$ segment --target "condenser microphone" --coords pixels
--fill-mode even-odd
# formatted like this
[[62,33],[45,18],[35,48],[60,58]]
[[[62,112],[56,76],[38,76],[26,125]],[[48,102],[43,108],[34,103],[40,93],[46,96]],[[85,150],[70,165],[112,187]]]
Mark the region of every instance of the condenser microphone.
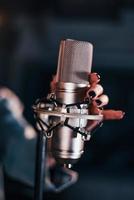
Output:
[[55,86],[53,91],[51,91],[47,98],[47,101],[39,101],[34,108],[36,113],[37,121],[38,128],[43,131],[47,138],[50,145],[49,149],[51,153],[58,163],[62,164],[65,166],[69,167],[76,162],[80,158],[84,151],[84,141],[89,140],[90,138],[90,133],[85,130],[86,125],[88,120],[101,120],[103,116],[95,115],[90,115],[89,110],[90,102],[85,100],[87,88],[89,86],[88,75],[91,71],[93,48],[92,44],[88,42],[74,40],[70,39],[66,39],[61,41],[60,45],[58,63],[57,69]]
[[[56,78],[56,87],[55,92],[56,96],[56,100],[64,105],[68,105],[68,113],[82,113],[88,114],[88,110],[85,105],[81,105],[81,108],[77,106],[77,102],[83,102],[85,95],[85,91],[89,83],[88,80],[88,75],[91,71],[93,48],[92,43],[67,39],[62,41],[61,41],[60,45],[58,63]],[[83,152],[84,141],[81,134],[73,129],[78,128],[83,128],[86,126],[87,120],[79,119],[66,119],[68,122],[68,127],[67,125],[56,128],[54,131],[53,137],[51,139],[51,150],[54,157],[61,163],[68,165],[74,164],[81,156]],[[85,110],[84,107],[85,106]]]

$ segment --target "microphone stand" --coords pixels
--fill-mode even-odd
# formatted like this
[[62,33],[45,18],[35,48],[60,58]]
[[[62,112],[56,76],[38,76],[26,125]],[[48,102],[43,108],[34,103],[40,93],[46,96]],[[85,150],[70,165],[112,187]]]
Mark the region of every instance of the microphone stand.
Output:
[[42,131],[38,131],[37,138],[36,152],[35,171],[35,178],[34,195],[34,200],[43,200],[43,196],[45,181],[45,172],[46,156],[46,138],[43,134]]

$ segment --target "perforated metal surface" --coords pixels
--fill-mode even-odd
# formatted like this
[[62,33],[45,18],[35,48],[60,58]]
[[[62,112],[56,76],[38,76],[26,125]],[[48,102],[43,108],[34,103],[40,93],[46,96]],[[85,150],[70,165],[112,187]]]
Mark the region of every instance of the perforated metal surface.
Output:
[[88,73],[91,72],[92,57],[93,51],[93,47],[91,43],[82,41],[72,40],[68,39],[66,40],[62,40],[60,44],[60,48],[59,55],[57,73],[57,82],[69,82],[81,84],[88,84]]

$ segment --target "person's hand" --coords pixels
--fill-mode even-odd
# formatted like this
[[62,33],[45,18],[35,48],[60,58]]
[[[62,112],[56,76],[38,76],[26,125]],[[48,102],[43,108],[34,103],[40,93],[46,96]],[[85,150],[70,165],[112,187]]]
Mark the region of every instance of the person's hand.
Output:
[[98,126],[102,123],[103,120],[119,120],[122,119],[125,113],[123,111],[119,110],[104,110],[103,107],[108,104],[109,100],[108,96],[104,94],[103,93],[103,87],[99,84],[100,80],[100,76],[96,73],[90,73],[89,76],[89,84],[90,86],[87,90],[86,97],[84,98],[89,98],[90,102],[91,100],[91,105],[89,110],[89,114],[94,115],[99,115],[99,114],[103,115],[103,119],[102,121],[93,121],[89,120],[87,124],[86,130],[90,132],[92,132]]
[[[89,109],[89,114],[92,115],[99,115],[99,114],[103,115],[103,120],[101,121],[89,120],[86,127],[86,130],[90,132],[94,130],[98,126],[102,124],[102,121],[107,120],[118,120],[122,119],[125,113],[124,112],[120,110],[116,110],[110,109],[104,110],[103,107],[108,104],[109,100],[108,96],[105,94],[103,94],[103,87],[99,84],[100,80],[100,76],[96,73],[90,73],[89,76],[89,86],[91,86],[87,88],[87,90],[86,94],[85,99],[87,98],[91,101],[91,105]],[[50,85],[51,89],[51,91],[55,91],[56,80],[56,76],[53,76],[53,78]]]

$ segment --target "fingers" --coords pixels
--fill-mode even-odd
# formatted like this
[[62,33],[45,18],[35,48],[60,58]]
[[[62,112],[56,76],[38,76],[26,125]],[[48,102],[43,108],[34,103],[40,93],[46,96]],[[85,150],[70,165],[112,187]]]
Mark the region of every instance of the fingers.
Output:
[[103,93],[103,87],[99,84],[95,84],[97,85],[91,85],[90,89],[87,91],[87,97],[92,98],[90,99],[95,99],[96,98]]
[[[98,114],[96,113],[104,115],[103,116],[103,120],[120,120],[124,117],[125,113],[123,111],[117,110],[118,111],[114,110],[101,110],[97,108],[94,106],[92,106],[92,111],[91,109],[92,113],[90,114]],[[91,132],[97,129],[95,128],[98,127],[102,124],[102,121],[93,120],[95,121],[90,120],[87,122],[86,131]]]
[[100,80],[100,75],[99,75],[96,73],[90,73],[89,76],[89,81],[90,85],[97,84]]
[[93,115],[97,115],[101,114],[101,110],[97,107],[97,105],[95,101],[93,101],[90,106],[89,110],[89,114]]
[[95,130],[97,126],[98,127],[102,122],[102,121],[93,120],[89,120],[87,123],[86,128],[85,127],[86,131],[91,132]]
[[108,96],[103,94],[103,95],[100,96],[95,99],[95,101],[98,107],[101,107],[107,105],[109,102],[109,100]]
[[92,102],[91,106],[89,110],[89,114],[93,115],[97,115],[102,114],[103,116],[103,120],[119,120],[123,118],[125,114],[126,113],[120,110],[114,110],[110,109],[106,110],[102,110],[99,108],[97,106],[96,102]]
[[89,114],[94,115],[99,115],[99,114],[103,115],[103,119],[102,121],[96,121],[98,120],[91,121],[90,119],[87,123],[86,130],[90,132],[91,132],[102,123],[103,120],[115,120],[119,120],[123,118],[125,113],[123,111],[117,110],[102,110],[102,107],[108,104],[109,100],[108,96],[104,94],[103,93],[103,87],[99,84],[98,84],[100,80],[100,76],[96,73],[92,73],[90,74],[89,75],[89,81],[90,87],[87,92],[86,94],[86,98],[88,98],[92,101],[91,102],[89,110]]
[[107,95],[101,93],[103,93],[103,87],[101,85],[97,84],[94,88],[90,88],[87,92],[87,95],[86,96],[93,101],[95,101],[97,106],[97,107],[101,107],[107,105],[109,101],[109,99]]
[[[102,122],[103,121],[93,120],[88,120],[85,130],[86,128],[86,131],[91,132],[95,130],[97,126],[98,127]],[[93,115],[97,115],[101,114],[101,110],[98,108],[97,107],[96,103],[94,102],[93,101],[90,107],[89,114]]]
[[93,98],[91,99],[95,98],[103,93],[103,87],[99,84],[98,84],[100,80],[100,75],[96,73],[90,73],[89,76],[89,84],[90,88],[88,90],[86,96],[89,98]]
[[118,110],[102,110],[101,114],[103,115],[103,120],[119,120],[123,118],[125,114],[125,112]]
[[103,94],[103,90],[104,91],[102,86],[99,84],[98,84],[100,80],[100,76],[96,73],[93,73],[89,74],[89,79],[90,87],[87,92],[86,94],[86,98],[87,96],[90,100],[94,101],[93,100],[96,102],[96,106],[99,107],[100,107],[104,106],[108,104],[109,100],[108,96]]

